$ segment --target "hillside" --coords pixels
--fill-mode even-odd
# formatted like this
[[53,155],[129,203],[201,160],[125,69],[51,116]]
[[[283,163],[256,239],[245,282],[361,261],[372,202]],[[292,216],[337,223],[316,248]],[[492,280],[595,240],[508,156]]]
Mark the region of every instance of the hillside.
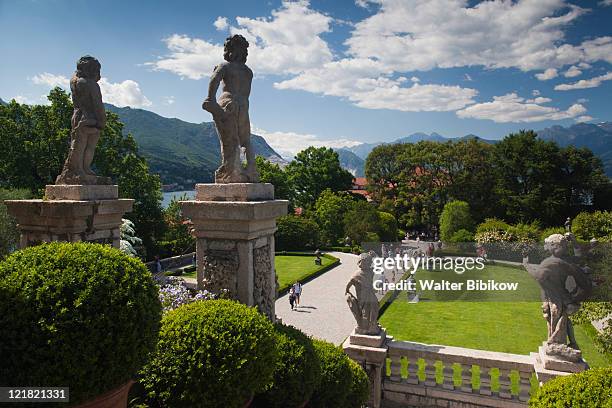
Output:
[[[107,104],[106,109],[119,115],[120,119],[125,125],[124,132],[132,134],[137,142],[141,153],[146,157],[153,172],[160,174],[163,184],[178,184],[177,188],[190,188],[195,182],[211,182],[214,176],[214,172],[220,163],[220,146],[215,127],[213,122],[205,122],[198,124],[186,122],[175,118],[166,118],[149,111],[145,110],[126,107],[122,108]],[[282,161],[281,157],[273,150],[261,136],[252,135],[252,141],[256,154],[276,162]]]
[[338,153],[340,163],[342,167],[350,172],[356,177],[364,177],[365,173],[365,161],[354,153],[349,150],[343,148],[334,150]]

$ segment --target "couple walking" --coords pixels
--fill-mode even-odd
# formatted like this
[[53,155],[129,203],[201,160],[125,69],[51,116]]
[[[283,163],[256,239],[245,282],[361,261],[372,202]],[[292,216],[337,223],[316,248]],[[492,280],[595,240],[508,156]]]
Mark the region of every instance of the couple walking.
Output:
[[298,308],[300,304],[300,299],[302,291],[302,287],[301,283],[298,281],[290,288],[289,295],[289,300],[292,311]]

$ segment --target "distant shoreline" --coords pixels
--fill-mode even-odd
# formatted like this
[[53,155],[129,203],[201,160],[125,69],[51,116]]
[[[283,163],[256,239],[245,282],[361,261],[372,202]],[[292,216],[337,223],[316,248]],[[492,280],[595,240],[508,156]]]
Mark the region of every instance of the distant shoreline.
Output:
[[167,208],[174,197],[179,197],[184,194],[186,194],[191,198],[195,197],[195,190],[180,190],[178,191],[162,192],[163,196],[162,202],[162,206],[164,209]]

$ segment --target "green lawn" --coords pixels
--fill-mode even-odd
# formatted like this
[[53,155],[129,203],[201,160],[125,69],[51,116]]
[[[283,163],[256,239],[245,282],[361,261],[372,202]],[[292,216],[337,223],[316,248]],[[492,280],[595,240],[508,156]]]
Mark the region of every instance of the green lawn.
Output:
[[275,267],[280,289],[292,284],[297,281],[302,281],[306,278],[314,273],[322,267],[331,264],[336,258],[329,256],[322,256],[322,266],[315,265],[315,256],[309,255],[290,256],[276,255],[275,258]]
[[[533,300],[539,288],[526,272],[521,269],[497,265],[486,267],[482,273],[483,279],[494,279],[498,281],[517,281],[524,287],[519,295],[504,294],[495,298],[503,301],[481,301],[488,297],[481,292],[464,292],[451,294],[438,292],[421,292],[421,302],[412,304],[406,300],[406,293],[401,293],[380,318],[381,324],[397,339],[432,344],[439,344],[485,350],[522,354],[534,353],[546,338],[546,323],[542,316],[540,307],[541,303]],[[591,329],[587,326],[575,327],[576,337],[585,358],[591,366],[611,366],[612,362],[608,357],[596,351],[590,336],[586,333]],[[441,272],[418,271],[416,275],[417,279],[435,277],[439,281]],[[511,301],[512,295],[520,301]],[[445,274],[444,279],[452,278]],[[469,301],[475,299],[480,301]]]
[[[279,282],[279,286],[281,290],[299,280],[302,281],[317,271],[322,267],[327,266],[337,259],[329,255],[324,255],[321,257],[322,261],[322,266],[315,265],[315,256],[306,254],[302,255],[295,255],[291,256],[287,255],[275,255],[275,267]],[[196,273],[195,268],[191,272],[181,275],[184,277],[196,278]]]

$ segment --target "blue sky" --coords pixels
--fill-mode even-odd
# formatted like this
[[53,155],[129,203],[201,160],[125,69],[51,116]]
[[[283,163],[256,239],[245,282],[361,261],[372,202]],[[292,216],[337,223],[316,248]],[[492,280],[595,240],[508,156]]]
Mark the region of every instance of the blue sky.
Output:
[[0,43],[0,98],[39,104],[52,85],[65,85],[79,56],[89,53],[102,62],[102,89],[106,102],[148,109],[163,115],[193,122],[211,121],[211,116],[200,108],[212,67],[222,60],[222,42],[229,33],[242,33],[251,43],[248,63],[255,72],[251,102],[251,120],[254,130],[264,136],[272,146],[287,156],[308,145],[346,146],[362,142],[389,141],[417,132],[437,132],[448,137],[473,133],[486,138],[499,138],[518,129],[538,129],[557,124],[566,126],[581,121],[595,122],[612,120],[612,0],[584,1],[543,0],[478,2],[461,0],[317,1],[306,2],[118,1],[0,0],[0,25],[3,39]]

